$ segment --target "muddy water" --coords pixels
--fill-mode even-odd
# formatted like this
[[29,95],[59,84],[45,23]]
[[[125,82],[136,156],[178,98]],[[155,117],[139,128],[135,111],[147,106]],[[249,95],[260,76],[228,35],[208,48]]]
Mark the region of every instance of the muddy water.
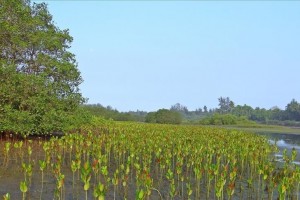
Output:
[[[44,160],[43,141],[36,140],[32,140],[30,144],[26,139],[24,141],[21,153],[18,148],[14,148],[13,144],[20,141],[18,138],[15,142],[13,139],[4,140],[0,137],[0,199],[3,199],[3,195],[9,193],[11,197],[11,200],[15,200],[22,199],[22,193],[20,189],[20,182],[25,180],[24,174],[24,170],[22,167],[22,163],[32,163],[32,177],[27,176],[28,184],[28,191],[26,194],[26,200],[37,200],[41,199],[46,200],[58,199],[69,200],[86,200],[86,194],[83,188],[83,183],[78,172],[75,172],[74,177],[74,183],[73,180],[73,173],[70,168],[71,164],[68,154],[62,162],[61,172],[65,177],[62,192],[62,198],[59,197],[60,191],[56,190],[57,182],[55,175],[54,177],[53,167],[49,166],[44,171],[43,190],[42,187],[42,175],[39,164],[39,160]],[[112,184],[109,184],[105,198],[108,200],[119,200],[124,199],[124,190],[120,186],[115,189]],[[167,181],[163,180],[160,184],[166,190],[161,190],[159,195],[154,189],[151,193],[150,199],[157,200],[162,195],[163,199],[167,199],[169,190]],[[135,179],[128,184],[127,199],[132,200],[136,198],[136,192]],[[88,190],[87,197],[88,200],[96,199],[93,195],[93,189],[97,182],[92,175],[90,190]],[[12,143],[9,153],[8,160],[5,156],[4,149],[7,142]],[[30,159],[28,155],[28,146],[32,147],[32,154]],[[116,168],[116,164],[112,162],[110,165],[111,170]],[[54,149],[53,158],[56,153]]]
[[[42,175],[40,170],[38,161],[44,159],[44,155],[42,145],[44,141],[34,140],[29,144],[24,141],[23,152],[21,152],[12,146],[9,155],[9,160],[7,163],[3,153],[6,141],[0,141],[0,200],[5,193],[10,193],[12,200],[22,199],[22,194],[20,190],[20,182],[24,180],[24,171],[22,168],[21,154],[24,153],[23,162],[27,163],[31,162],[33,165],[33,171],[31,179],[30,177],[30,182],[29,190],[26,195],[26,200],[35,199],[59,199],[56,195],[56,187],[57,181],[53,174],[51,167],[45,171],[45,174],[42,191]],[[62,172],[65,176],[64,185],[62,192],[62,198],[67,200],[76,199],[80,200],[85,199],[85,193],[83,189],[83,184],[77,174],[75,174],[74,188],[73,185],[73,174],[70,168],[70,160],[67,156],[63,163]],[[270,143],[276,143],[279,148],[279,152],[277,154],[279,162],[284,148],[287,149],[289,154],[294,147],[299,152],[297,158],[296,162],[300,161],[300,136],[285,134],[268,134],[270,141]],[[117,189],[115,193],[111,183],[105,199],[117,199],[124,199],[124,191],[121,189]],[[165,178],[159,185],[161,194],[163,199],[168,199],[169,185]],[[132,200],[135,199],[135,184],[130,184],[128,190],[128,199]],[[91,188],[88,193],[88,199],[94,199],[92,192],[93,184],[95,181],[91,180]],[[150,199],[153,200],[157,200],[161,197],[153,190]],[[32,154],[29,160],[27,149],[28,145],[32,147]],[[244,199],[245,197],[236,196],[232,199]],[[111,168],[115,168],[114,163],[111,163]],[[182,199],[178,194],[175,199]],[[131,183],[135,183],[134,179]],[[158,185],[158,183],[154,183],[154,185]],[[204,195],[206,191],[202,191]],[[195,199],[193,195],[191,199]]]

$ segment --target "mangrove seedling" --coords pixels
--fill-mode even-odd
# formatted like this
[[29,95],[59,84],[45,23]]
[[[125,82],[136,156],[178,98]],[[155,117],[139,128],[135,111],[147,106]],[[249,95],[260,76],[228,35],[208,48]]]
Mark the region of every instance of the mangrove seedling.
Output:
[[20,184],[20,189],[22,193],[22,200],[25,200],[26,194],[26,193],[28,190],[27,182],[25,181],[21,181]]

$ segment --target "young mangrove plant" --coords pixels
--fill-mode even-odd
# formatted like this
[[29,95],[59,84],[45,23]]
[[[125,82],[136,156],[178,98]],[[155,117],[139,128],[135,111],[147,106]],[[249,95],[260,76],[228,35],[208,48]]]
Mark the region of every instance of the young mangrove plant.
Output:
[[[31,191],[30,196],[35,199],[42,199],[47,198],[44,189],[44,183],[55,180],[57,185],[47,184],[47,191],[54,191],[53,198],[62,200],[68,198],[66,194],[73,193],[72,199],[77,199],[81,198],[102,200],[106,198],[118,199],[121,197],[125,199],[180,199],[184,200],[197,199],[269,199],[300,199],[300,168],[295,161],[297,154],[297,150],[293,149],[291,155],[284,151],[282,164],[275,161],[274,155],[278,150],[263,137],[253,134],[235,130],[192,126],[179,126],[127,123],[105,123],[92,132],[89,128],[83,129],[81,133],[75,133],[39,142],[37,146],[35,141],[16,141],[12,142],[2,141],[1,146],[1,160],[4,167],[15,163],[20,164],[24,174],[24,180],[19,184],[24,199],[31,186],[38,185],[41,180],[40,191]],[[35,179],[30,178],[34,175],[42,174],[37,183],[32,184]],[[37,160],[40,168],[34,167]],[[79,190],[77,186],[82,184],[83,188]],[[7,166],[5,170],[12,170]],[[77,196],[73,195],[76,190]]]
[[89,161],[86,161],[81,169],[81,179],[84,185],[83,188],[85,192],[85,199],[88,200],[88,191],[90,187],[91,173],[91,169],[92,171]]
[[22,193],[22,200],[25,200],[27,191],[28,191],[28,186],[26,181],[21,181],[20,184],[20,189]]
[[41,178],[42,176],[41,181],[41,189],[40,200],[42,199],[43,188],[44,182],[44,171],[46,167],[46,161],[42,160],[39,160],[39,165],[41,173]]
[[9,162],[9,155],[11,144],[10,142],[6,142],[4,148],[4,162],[3,162],[5,167],[7,167]]
[[10,193],[5,193],[7,194],[3,195],[3,200],[11,200]]

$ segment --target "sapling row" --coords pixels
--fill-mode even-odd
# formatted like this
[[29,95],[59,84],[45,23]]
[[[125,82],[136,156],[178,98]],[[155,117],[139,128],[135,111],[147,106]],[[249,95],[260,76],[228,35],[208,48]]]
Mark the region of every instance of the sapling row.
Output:
[[[254,134],[233,130],[191,126],[151,125],[132,123],[116,123],[97,129],[99,131],[88,130],[81,133],[75,133],[41,142],[24,142],[13,141],[2,144],[3,167],[18,163],[24,171],[24,179],[20,182],[20,191],[23,197],[31,190],[32,177],[35,173],[40,175],[39,182],[38,199],[45,199],[44,188],[44,183],[50,180],[55,180],[53,199],[67,199],[66,194],[72,192],[72,199],[96,199],[101,200],[109,198],[116,199],[196,199],[233,199],[237,198],[264,199],[278,199],[299,198],[300,176],[300,167],[294,164],[296,157],[295,149],[290,156],[284,153],[284,163],[281,167],[274,160],[274,154],[277,150],[276,146],[269,144],[266,138]],[[17,157],[19,161],[12,163],[10,157]]]

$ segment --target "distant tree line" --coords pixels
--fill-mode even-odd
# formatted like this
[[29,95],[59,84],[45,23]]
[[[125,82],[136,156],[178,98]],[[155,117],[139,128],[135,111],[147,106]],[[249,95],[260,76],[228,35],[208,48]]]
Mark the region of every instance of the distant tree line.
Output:
[[110,106],[106,106],[106,107],[100,104],[84,104],[86,105],[82,105],[82,108],[87,111],[96,116],[104,117],[106,119],[112,119],[116,121],[136,121],[143,122],[145,121],[145,117],[147,114],[147,112],[142,111],[138,111],[120,112],[116,109],[114,109]]
[[249,120],[255,121],[260,123],[269,124],[279,125],[296,126],[300,126],[300,104],[293,98],[290,103],[287,104],[284,111],[277,107],[272,107],[271,109],[259,108],[260,107],[253,108],[250,106],[245,104],[243,105],[239,105],[235,106],[234,102],[228,97],[225,98],[221,97],[218,99],[219,103],[219,108],[215,109],[214,112],[220,114],[230,114],[239,117],[245,117]]
[[244,116],[240,116],[240,117],[230,114],[223,114],[215,113],[215,114],[207,116],[199,121],[199,124],[204,125],[245,125],[252,126],[256,125],[256,122],[249,120]]
[[270,109],[260,108],[259,107],[253,108],[248,105],[237,105],[228,97],[221,97],[217,99],[219,103],[217,108],[209,109],[206,105],[193,111],[191,111],[185,106],[179,103],[174,104],[168,109],[160,109],[157,111],[148,113],[144,111],[140,111],[120,112],[110,106],[105,107],[100,104],[90,105],[84,105],[84,108],[93,114],[99,116],[103,116],[108,119],[110,118],[119,121],[135,121],[151,123],[159,123],[178,124],[183,123],[220,125],[237,124],[252,124],[253,121],[260,123],[293,126],[300,126],[300,104],[293,98],[290,103],[289,102],[283,111],[277,107],[274,107]]

